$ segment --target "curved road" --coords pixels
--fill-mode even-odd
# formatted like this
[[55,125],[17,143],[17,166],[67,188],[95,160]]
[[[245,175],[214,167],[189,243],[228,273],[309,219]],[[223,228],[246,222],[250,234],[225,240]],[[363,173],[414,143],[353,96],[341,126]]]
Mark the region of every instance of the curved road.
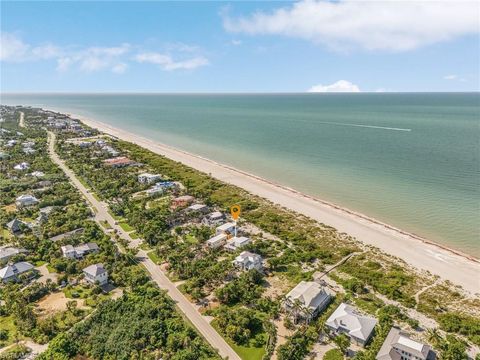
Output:
[[[145,251],[140,250],[137,256],[138,261],[146,268],[153,280],[157,283],[159,287],[167,291],[168,295],[175,301],[178,307],[210,344],[214,348],[218,351],[221,356],[230,360],[242,360],[230,346],[216,331],[158,267],[147,255]],[[97,200],[78,179],[74,173],[66,165],[55,152],[55,134],[49,131],[48,133],[49,149],[49,154],[53,162],[59,166],[69,178],[73,184],[83,195],[95,210],[95,220],[98,222],[103,221],[107,221],[110,226],[117,231],[118,235],[130,243],[138,243],[138,241],[131,238],[120,226],[115,224],[115,219],[108,213],[106,204]]]

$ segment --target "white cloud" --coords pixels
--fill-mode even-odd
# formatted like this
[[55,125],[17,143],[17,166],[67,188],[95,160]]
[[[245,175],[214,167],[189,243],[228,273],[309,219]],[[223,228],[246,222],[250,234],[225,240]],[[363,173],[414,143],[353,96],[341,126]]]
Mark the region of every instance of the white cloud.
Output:
[[242,43],[242,41],[240,40],[233,39],[232,41],[231,39],[231,44],[237,46],[241,45]]
[[309,92],[317,93],[334,92],[360,92],[360,88],[356,85],[348,81],[344,80],[340,80],[330,85],[324,85],[320,84],[312,86],[308,91]]
[[371,50],[403,51],[469,34],[479,33],[478,17],[480,6],[479,2],[433,1],[367,1],[345,0],[336,1],[314,0],[302,0],[292,5],[279,8],[271,12],[257,12],[245,17],[232,17],[226,12],[222,12],[224,28],[228,31],[234,33],[281,35],[305,39],[317,43],[325,44],[335,49],[346,49],[358,47]]
[[63,72],[67,71],[72,63],[73,63],[73,59],[72,59],[68,57],[61,57],[57,59],[57,71]]
[[454,80],[458,79],[458,76],[453,74],[449,75],[447,75],[443,77],[446,80]]
[[0,35],[0,60],[7,62],[21,62],[41,60],[56,58],[61,55],[62,51],[60,48],[52,44],[46,44],[33,47],[25,42],[15,34],[3,32]]
[[123,74],[126,70],[128,67],[128,65],[124,63],[120,63],[116,65],[110,70],[113,72],[119,74]]
[[448,74],[450,75],[446,75],[442,78],[445,80],[454,81],[467,82],[467,80],[463,77],[459,76],[455,74]]
[[163,70],[168,71],[183,69],[190,70],[195,69],[202,66],[209,65],[209,60],[202,56],[198,56],[184,60],[174,61],[170,55],[158,53],[149,52],[147,53],[141,53],[136,55],[135,60],[140,63],[149,63],[159,65]]
[[37,60],[57,58],[63,54],[63,50],[60,48],[52,44],[45,44],[47,45],[43,45],[35,47],[31,50],[32,60]]
[[91,47],[60,47],[49,43],[37,46],[33,46],[26,43],[16,35],[9,33],[1,33],[0,61],[9,62],[19,62],[49,60],[55,60],[57,64],[56,69],[60,72],[65,72],[72,69],[77,69],[83,72],[90,73],[105,70],[118,74],[124,74],[133,58],[137,63],[151,63],[159,65],[163,70],[170,71],[182,69],[192,70],[210,63],[204,56],[196,55],[200,50],[197,46],[180,43],[166,44],[165,48],[176,54],[190,54],[185,59],[176,60],[169,54],[164,54],[153,52],[138,52],[141,47],[123,43],[118,46],[106,47],[95,46]]
[[113,69],[118,70],[122,63],[121,60],[123,55],[127,54],[130,50],[130,45],[125,43],[117,47],[92,47],[78,53],[73,56],[73,62],[79,63],[80,69],[86,72],[92,72],[107,69],[119,73]]
[[28,53],[30,46],[26,44],[19,38],[13,34],[1,32],[0,37],[0,61],[9,61],[13,62],[24,61]]

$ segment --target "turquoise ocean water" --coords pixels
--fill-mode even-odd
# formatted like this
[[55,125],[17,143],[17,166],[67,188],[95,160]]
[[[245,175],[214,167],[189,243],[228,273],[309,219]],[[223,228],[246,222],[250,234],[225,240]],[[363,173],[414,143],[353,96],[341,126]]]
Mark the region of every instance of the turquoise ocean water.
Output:
[[142,94],[68,95],[2,95],[1,103],[51,107],[84,115],[143,136],[235,167],[373,217],[397,227],[478,257],[480,251],[480,94],[375,94],[187,95]]

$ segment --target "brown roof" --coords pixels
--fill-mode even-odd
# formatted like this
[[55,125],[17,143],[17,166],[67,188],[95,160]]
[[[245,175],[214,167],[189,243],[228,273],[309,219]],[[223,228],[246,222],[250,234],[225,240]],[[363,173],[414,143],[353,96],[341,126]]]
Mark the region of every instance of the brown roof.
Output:
[[128,165],[133,163],[135,162],[126,157],[116,157],[118,158],[113,158],[104,160],[104,163],[111,166],[118,165]]

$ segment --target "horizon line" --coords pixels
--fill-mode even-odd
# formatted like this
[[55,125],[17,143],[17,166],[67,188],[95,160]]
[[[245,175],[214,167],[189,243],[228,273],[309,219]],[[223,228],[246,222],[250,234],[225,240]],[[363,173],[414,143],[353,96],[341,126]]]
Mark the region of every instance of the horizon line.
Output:
[[279,92],[271,91],[232,91],[220,92],[222,91],[204,92],[200,91],[196,92],[184,92],[180,91],[176,92],[160,91],[90,91],[42,91],[34,92],[30,91],[20,92],[4,92],[0,91],[0,95],[85,95],[89,94],[112,95],[135,95],[133,94],[142,95],[249,95],[253,94],[262,95],[302,95],[306,94],[317,95],[360,94],[415,94],[438,93],[451,94],[480,93],[480,88],[479,90],[461,91],[370,91],[348,92],[323,92],[293,91],[289,92],[277,91]]

